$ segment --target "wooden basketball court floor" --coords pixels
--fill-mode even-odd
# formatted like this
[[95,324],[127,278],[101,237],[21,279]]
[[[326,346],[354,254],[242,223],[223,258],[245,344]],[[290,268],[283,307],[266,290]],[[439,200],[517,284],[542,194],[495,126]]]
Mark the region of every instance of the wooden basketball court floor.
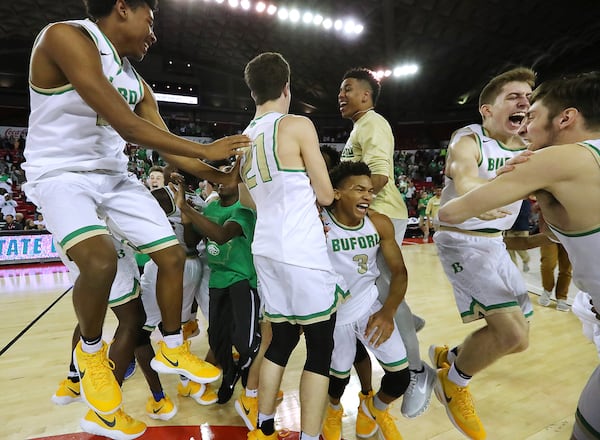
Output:
[[[68,370],[71,334],[75,321],[71,300],[70,283],[63,267],[56,265],[44,265],[31,268],[16,266],[0,269],[0,369],[2,378],[0,438],[8,440],[48,438],[73,439],[90,439],[99,437],[81,433],[79,421],[87,410],[81,402],[58,408],[49,399]],[[471,386],[477,409],[490,439],[556,440],[569,438],[579,393],[599,360],[595,348],[582,334],[580,322],[574,315],[539,306],[536,295],[531,293],[535,313],[532,321],[530,348],[525,352],[504,358],[475,377]],[[145,415],[144,407],[149,393],[142,374],[138,371],[123,387],[125,411],[150,426],[143,439],[245,440],[247,431],[234,409],[234,399],[224,405],[200,406],[190,399],[176,396],[176,376],[161,376],[165,390],[178,406],[179,413],[168,422],[154,421]],[[408,302],[414,311],[428,321],[419,335],[422,356],[426,360],[429,344],[455,344],[481,324],[462,325],[456,310],[450,286],[440,266],[434,244],[405,245],[403,249],[409,273]],[[400,401],[394,404],[391,411],[404,438],[418,440],[450,440],[463,438],[448,419],[441,404],[433,396],[429,410],[417,419],[406,419],[400,415]],[[277,411],[277,426],[293,431],[299,431],[299,407],[298,382],[304,358],[302,341],[290,360],[282,386],[285,396]],[[343,438],[353,440],[358,398],[358,380],[353,377],[342,399],[344,409]],[[539,254],[532,251],[531,271],[526,277],[531,291],[539,293]],[[207,349],[205,331],[193,340],[192,350],[202,357]],[[110,339],[116,323],[109,311],[104,338]],[[377,386],[382,371],[374,364]],[[292,440],[298,438],[294,432],[288,438]],[[577,292],[572,287],[571,296]]]

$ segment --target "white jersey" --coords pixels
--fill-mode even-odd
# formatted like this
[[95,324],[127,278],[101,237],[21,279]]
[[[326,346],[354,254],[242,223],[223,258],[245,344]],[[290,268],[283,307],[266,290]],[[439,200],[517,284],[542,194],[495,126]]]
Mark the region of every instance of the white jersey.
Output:
[[[564,246],[569,256],[573,269],[573,279],[576,286],[581,290],[588,293],[592,297],[596,307],[600,306],[600,274],[598,271],[598,261],[600,254],[600,224],[588,231],[572,232],[564,232],[547,223],[551,230]],[[593,153],[596,161],[600,168],[600,139],[596,139],[578,143]]]
[[378,292],[375,282],[380,274],[376,261],[377,253],[379,249],[380,238],[378,232],[369,217],[365,217],[359,226],[351,227],[341,224],[328,210],[324,210],[322,214],[325,222],[330,228],[327,234],[327,247],[330,259],[335,271],[343,277],[350,296],[343,303],[338,306],[336,325],[345,325],[356,321],[367,312],[378,297]]
[[[496,177],[496,171],[503,166],[506,161],[520,154],[525,148],[517,150],[511,150],[507,148],[500,142],[487,136],[483,131],[483,127],[478,124],[472,124],[456,131],[453,135],[450,144],[454,143],[464,136],[475,135],[479,145],[481,158],[478,169],[478,177],[488,180]],[[507,230],[511,228],[514,223],[519,212],[522,201],[518,201],[508,205],[503,208],[511,213],[505,217],[493,220],[486,221],[473,217],[460,224],[452,224],[441,222],[436,219],[437,224],[454,227],[465,230]],[[440,207],[458,196],[453,180],[446,176],[445,181],[445,186],[441,196]]]
[[[26,161],[22,166],[30,183],[63,171],[87,171],[104,170],[112,172],[127,172],[127,157],[123,151],[125,142],[113,128],[85,102],[71,84],[51,89],[42,89],[32,84],[30,79],[30,98],[31,110],[26,148],[24,154]],[[121,59],[112,44],[95,23],[89,20],[75,20],[63,22],[68,24],[81,27],[87,31],[98,49],[103,71],[108,79],[133,109],[143,99],[143,88],[141,80],[127,59]],[[43,35],[52,24],[41,31],[33,47],[35,47]]]
[[257,208],[257,219],[252,249],[254,255],[266,257],[276,261],[302,267],[332,271],[327,253],[325,234],[316,203],[316,196],[305,169],[292,169],[284,168],[280,165],[277,154],[277,132],[279,123],[286,115],[275,112],[270,112],[253,120],[243,132],[252,139],[253,144],[242,159],[242,176],[249,189]]

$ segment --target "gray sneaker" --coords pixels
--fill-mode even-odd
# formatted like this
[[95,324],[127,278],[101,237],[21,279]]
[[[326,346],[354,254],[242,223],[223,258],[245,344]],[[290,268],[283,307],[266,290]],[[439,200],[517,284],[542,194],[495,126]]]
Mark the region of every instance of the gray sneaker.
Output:
[[552,293],[545,290],[543,290],[538,299],[538,303],[544,307],[548,307],[551,303],[551,297]]
[[401,412],[404,417],[411,418],[417,417],[426,411],[429,405],[431,394],[436,378],[436,371],[423,361],[424,370],[419,373],[413,370],[410,371],[410,382],[408,388],[404,394],[401,408]]
[[566,312],[570,311],[570,307],[567,302],[566,300],[560,299],[558,300],[557,301],[556,310],[564,312]]

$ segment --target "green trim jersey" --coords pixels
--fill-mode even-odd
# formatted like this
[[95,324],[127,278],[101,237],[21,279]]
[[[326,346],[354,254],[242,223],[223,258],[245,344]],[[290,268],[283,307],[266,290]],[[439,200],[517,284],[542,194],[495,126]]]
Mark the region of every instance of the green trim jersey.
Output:
[[373,110],[369,110],[355,123],[341,154],[341,161],[362,161],[368,165],[372,174],[387,176],[388,180],[373,201],[371,208],[393,219],[408,219],[408,213],[406,205],[402,196],[395,185],[393,153],[394,155],[394,139],[392,129],[385,118]]
[[277,133],[280,121],[287,116],[276,112],[270,112],[254,119],[244,131],[252,140],[252,146],[242,158],[241,176],[249,189],[257,208],[257,220],[252,249],[253,255],[266,257],[276,261],[296,266],[327,271],[332,271],[327,252],[325,234],[317,206],[316,196],[305,169],[292,169],[283,167],[278,157]]
[[[600,274],[598,270],[598,262],[600,254],[600,224],[587,231],[571,232],[561,231],[551,224],[547,223],[550,228],[566,249],[573,267],[573,279],[576,286],[581,290],[590,294],[596,307],[600,306]],[[594,156],[596,162],[600,168],[600,139],[588,140],[577,144],[588,149]]]
[[242,229],[243,235],[235,237],[221,245],[207,238],[206,249],[207,261],[211,270],[209,288],[225,288],[242,280],[248,280],[252,288],[257,288],[257,279],[251,249],[251,244],[253,239],[256,220],[256,215],[253,210],[244,206],[238,201],[230,206],[222,206],[220,200],[215,200],[207,205],[203,213],[206,218],[222,226],[227,222],[236,222]]
[[[64,171],[82,171],[105,170],[112,172],[127,173],[127,157],[124,153],[125,142],[113,128],[85,102],[71,84],[52,89],[42,89],[32,84],[30,79],[30,99],[31,109],[27,142],[24,153],[26,160],[21,168],[25,170],[28,182],[34,182]],[[112,44],[95,23],[89,20],[75,20],[62,22],[85,29],[97,47],[105,76],[124,98],[132,110],[143,98],[143,88],[141,80],[127,59],[121,59]],[[43,35],[53,23],[41,31],[34,44],[34,48]]]
[[377,230],[367,215],[359,226],[351,227],[341,224],[330,211],[325,209],[322,213],[324,221],[330,228],[327,234],[327,247],[330,259],[335,271],[343,277],[348,289],[349,295],[343,303],[338,306],[337,312],[336,325],[344,325],[354,322],[362,316],[378,298],[378,292],[375,282],[380,273],[376,263],[376,257],[379,249],[380,238]]
[[[479,165],[478,172],[478,177],[488,180],[496,177],[496,171],[503,166],[506,161],[518,155],[526,149],[511,150],[498,141],[489,137],[485,134],[482,126],[478,124],[472,124],[456,131],[453,135],[450,144],[454,143],[464,136],[475,136],[479,146],[481,158]],[[507,230],[511,228],[514,223],[519,212],[522,201],[518,201],[508,205],[503,208],[511,213],[505,217],[493,220],[486,221],[473,217],[460,224],[450,224],[437,221],[442,225],[449,226],[465,230],[493,229],[500,230]],[[453,180],[446,176],[445,179],[445,186],[441,196],[440,207],[458,196]]]

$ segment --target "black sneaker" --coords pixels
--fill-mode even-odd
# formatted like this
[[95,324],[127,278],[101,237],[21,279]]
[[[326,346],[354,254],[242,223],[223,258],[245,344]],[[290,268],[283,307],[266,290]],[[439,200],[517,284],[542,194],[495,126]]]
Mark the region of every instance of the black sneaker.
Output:
[[220,387],[218,391],[218,403],[223,404],[227,403],[233,395],[234,389],[237,382],[240,378],[241,373],[239,369],[234,365],[232,368],[223,374],[223,378]]

